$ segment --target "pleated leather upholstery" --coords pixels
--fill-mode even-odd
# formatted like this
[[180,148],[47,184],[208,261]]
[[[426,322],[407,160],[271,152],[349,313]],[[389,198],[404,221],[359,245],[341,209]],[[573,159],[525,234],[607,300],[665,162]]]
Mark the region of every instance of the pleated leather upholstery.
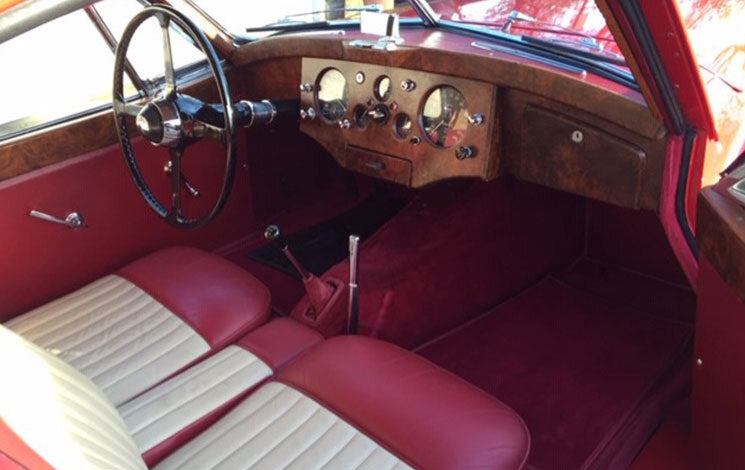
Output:
[[272,369],[249,351],[237,346],[229,347],[121,406],[119,410],[141,452],[144,453],[155,446],[260,382],[272,374]]
[[160,382],[209,350],[209,344],[186,323],[134,284],[116,275],[109,275],[72,293],[7,322],[7,327],[64,360],[87,376],[100,387],[113,403],[118,406]]
[[113,469],[146,469],[145,464],[123,420],[105,395],[85,376],[66,363],[4,327],[0,326],[0,375],[3,381],[0,387],[0,417],[28,446],[53,467],[60,470]]
[[322,468],[387,470],[411,468],[365,435],[312,399],[292,388],[277,382],[270,382],[262,387],[222,419],[196,438],[189,442],[157,466],[158,470],[182,468],[205,469],[226,469],[245,468],[268,469],[317,469]]

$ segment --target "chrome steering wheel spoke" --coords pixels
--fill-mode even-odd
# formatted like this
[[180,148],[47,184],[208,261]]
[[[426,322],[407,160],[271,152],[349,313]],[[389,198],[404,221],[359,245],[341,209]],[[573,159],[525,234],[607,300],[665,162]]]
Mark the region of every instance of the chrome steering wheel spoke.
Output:
[[135,117],[139,114],[143,107],[143,106],[135,103],[129,102],[124,102],[119,100],[115,100],[114,103],[115,110],[118,112],[128,116]]
[[174,69],[170,35],[170,17],[163,15],[157,15],[161,26],[162,34],[162,44],[165,70],[164,76],[165,80],[164,95],[167,98],[173,97],[177,89],[176,86],[175,73]]
[[192,124],[192,137],[199,139],[204,138],[218,142],[224,145],[226,141],[226,134],[223,128],[198,120],[194,120]]

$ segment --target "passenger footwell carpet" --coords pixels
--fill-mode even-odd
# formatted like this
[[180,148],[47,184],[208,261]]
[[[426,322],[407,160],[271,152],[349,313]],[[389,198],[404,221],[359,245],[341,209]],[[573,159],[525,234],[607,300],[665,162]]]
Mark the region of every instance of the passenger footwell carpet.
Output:
[[537,469],[624,468],[659,422],[660,403],[684,387],[685,379],[676,381],[689,352],[692,329],[690,325],[651,315],[601,298],[570,286],[552,278],[548,278],[473,321],[419,349],[418,353],[483,389],[515,409],[525,420],[532,438],[532,448],[527,467]]
[[[292,252],[304,266],[316,275],[321,275],[331,267],[348,256],[348,237],[352,234],[360,235],[363,242],[404,206],[405,202],[400,199],[381,196],[373,196],[349,211],[329,220],[286,237]],[[294,277],[300,278],[297,272],[282,253],[271,245],[266,245],[247,254],[250,259],[270,266]]]

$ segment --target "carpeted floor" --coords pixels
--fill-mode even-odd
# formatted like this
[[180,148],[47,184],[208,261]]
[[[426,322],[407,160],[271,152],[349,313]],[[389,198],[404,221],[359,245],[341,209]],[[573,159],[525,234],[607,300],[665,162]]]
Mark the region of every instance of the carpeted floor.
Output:
[[492,394],[516,410],[527,423],[533,442],[528,467],[538,469],[578,469],[593,463],[587,460],[598,458],[596,450],[611,439],[640,406],[653,405],[643,401],[653,388],[660,386],[658,379],[668,372],[688,346],[692,331],[689,325],[646,313],[580,290],[554,278],[549,277],[473,321],[419,349],[418,353]]

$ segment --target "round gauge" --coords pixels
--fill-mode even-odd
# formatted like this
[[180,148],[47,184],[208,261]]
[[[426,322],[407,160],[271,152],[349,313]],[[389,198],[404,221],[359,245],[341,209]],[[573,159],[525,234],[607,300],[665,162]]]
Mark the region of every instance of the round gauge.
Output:
[[425,134],[432,143],[439,147],[448,148],[458,144],[462,139],[468,126],[468,113],[466,100],[462,93],[452,86],[439,86],[431,91],[427,96],[422,111],[421,122]]
[[392,83],[390,78],[386,76],[381,76],[376,80],[374,88],[374,93],[377,99],[383,102],[387,101],[390,98],[392,90]]
[[394,131],[397,136],[401,138],[407,138],[411,132],[412,128],[412,122],[408,115],[403,113],[396,116],[394,123]]
[[341,120],[346,112],[348,104],[348,84],[343,74],[338,69],[328,69],[319,76],[317,91],[317,98],[319,111],[322,117],[329,121],[334,122]]

